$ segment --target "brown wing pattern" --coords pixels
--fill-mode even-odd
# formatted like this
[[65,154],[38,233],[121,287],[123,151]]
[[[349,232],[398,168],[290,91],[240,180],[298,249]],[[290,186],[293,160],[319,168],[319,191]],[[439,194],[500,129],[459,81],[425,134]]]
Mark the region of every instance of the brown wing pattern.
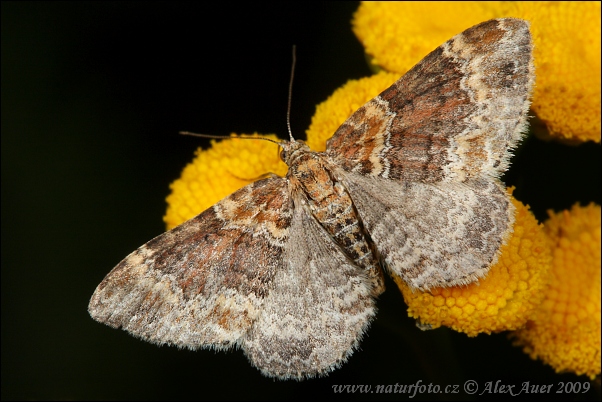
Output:
[[97,288],[89,304],[89,312],[94,319],[117,328],[121,327],[134,335],[155,343],[175,345],[195,349],[204,347],[229,348],[239,341],[259,315],[265,298],[270,291],[276,271],[283,263],[284,246],[288,239],[292,213],[292,206],[285,178],[271,178],[253,183],[236,192],[194,218],[150,241],[128,256],[110,272]]
[[507,168],[511,149],[515,147],[525,129],[530,95],[534,82],[534,69],[532,61],[532,46],[528,22],[515,19],[499,19],[482,23],[456,36],[433,51],[389,88],[356,111],[336,132],[328,142],[326,152],[333,162],[347,171],[395,180],[428,182],[449,181],[463,181],[488,175],[496,177]]

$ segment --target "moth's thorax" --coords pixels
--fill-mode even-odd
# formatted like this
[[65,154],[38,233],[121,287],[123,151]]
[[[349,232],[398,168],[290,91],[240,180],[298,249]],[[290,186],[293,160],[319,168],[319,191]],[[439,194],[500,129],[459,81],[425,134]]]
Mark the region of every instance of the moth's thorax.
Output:
[[384,282],[379,264],[372,251],[373,246],[366,237],[365,232],[351,198],[343,183],[337,178],[334,167],[329,163],[325,154],[311,151],[306,145],[302,144],[293,148],[291,152],[287,153],[289,163],[289,170],[287,176],[293,194],[297,194],[316,219],[355,263],[366,270],[368,275],[373,282],[374,294],[378,295],[384,291]]

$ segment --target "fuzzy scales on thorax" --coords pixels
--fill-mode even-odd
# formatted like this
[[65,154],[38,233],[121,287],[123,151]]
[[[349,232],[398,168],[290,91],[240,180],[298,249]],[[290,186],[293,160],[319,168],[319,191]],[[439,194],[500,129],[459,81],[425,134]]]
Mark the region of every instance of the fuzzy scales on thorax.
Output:
[[343,184],[338,178],[334,167],[329,163],[325,154],[311,151],[309,147],[301,141],[280,143],[282,147],[281,158],[289,167],[287,175],[295,201],[306,205],[295,206],[308,208],[319,223],[330,235],[352,261],[357,265],[365,270],[373,285],[373,295],[380,295],[384,290],[384,283],[383,274],[378,260],[374,252],[375,248],[367,236],[349,193]]

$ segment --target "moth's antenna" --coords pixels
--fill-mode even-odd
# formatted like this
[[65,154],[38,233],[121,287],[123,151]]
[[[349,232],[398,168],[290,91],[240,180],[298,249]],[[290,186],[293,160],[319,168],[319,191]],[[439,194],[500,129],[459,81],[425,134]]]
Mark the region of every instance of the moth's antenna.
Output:
[[[296,47],[297,46],[293,45],[292,52],[292,63],[288,97],[287,114],[286,118],[288,131],[291,142],[296,142],[292,134],[290,119],[292,96],[293,80],[295,71],[296,57]],[[181,131],[180,134],[183,135],[195,136],[195,137],[215,139],[228,139],[233,137],[215,135],[194,133],[186,131]],[[272,140],[268,138],[262,137],[249,137],[241,136],[235,138],[248,139],[256,139],[265,140],[276,144],[280,146],[283,143]]]
[[242,136],[234,137],[224,136],[205,134],[194,133],[186,131],[182,131],[178,134],[184,135],[195,136],[195,137],[215,139],[223,139],[221,140],[234,138],[247,139],[254,139],[265,140],[276,144],[279,145],[279,142],[273,140],[269,138],[263,137]]
[[291,142],[295,142],[295,139],[293,138],[290,121],[291,106],[292,100],[292,95],[293,81],[295,69],[296,59],[296,47],[297,46],[293,45],[292,52],[292,60],[291,75],[289,85],[288,103],[287,110],[287,124],[289,135]]

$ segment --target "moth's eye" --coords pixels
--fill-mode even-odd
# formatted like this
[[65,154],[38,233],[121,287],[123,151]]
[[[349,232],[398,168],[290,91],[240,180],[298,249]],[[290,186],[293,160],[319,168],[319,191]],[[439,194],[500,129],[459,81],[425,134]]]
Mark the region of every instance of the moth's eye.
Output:
[[285,161],[287,154],[285,149],[282,149],[280,153],[280,157],[283,161],[284,159]]

